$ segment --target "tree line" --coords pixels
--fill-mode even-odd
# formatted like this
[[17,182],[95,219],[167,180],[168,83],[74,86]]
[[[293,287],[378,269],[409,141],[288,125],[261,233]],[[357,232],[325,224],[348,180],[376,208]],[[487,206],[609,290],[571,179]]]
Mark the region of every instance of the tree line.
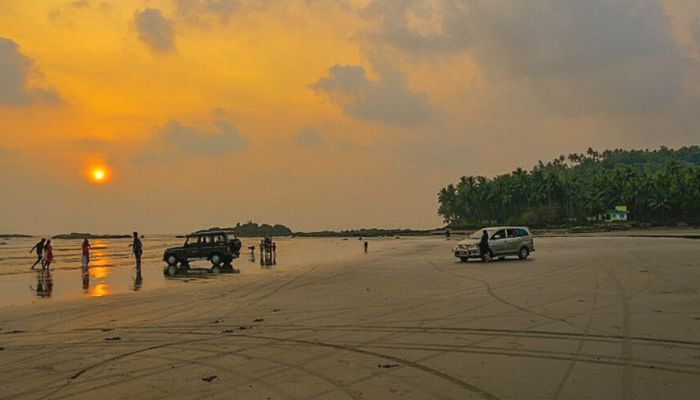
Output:
[[635,222],[700,224],[700,146],[689,146],[675,150],[664,147],[654,150],[627,150],[617,149],[600,152],[590,148],[583,154],[562,155],[546,164],[540,161],[530,171],[519,168],[510,173],[489,178],[482,176],[462,176],[458,182],[441,189],[438,194],[438,213],[450,227],[471,227],[489,224],[524,224],[539,226],[586,223],[618,205],[627,205],[630,219]]

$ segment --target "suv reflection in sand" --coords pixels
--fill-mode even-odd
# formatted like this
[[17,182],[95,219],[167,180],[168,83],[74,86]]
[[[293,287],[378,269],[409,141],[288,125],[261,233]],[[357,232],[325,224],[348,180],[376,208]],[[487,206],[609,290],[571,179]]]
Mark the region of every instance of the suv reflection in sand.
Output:
[[517,256],[521,259],[527,259],[530,253],[535,251],[533,237],[527,227],[487,227],[475,231],[470,237],[459,242],[453,250],[453,255],[465,263],[470,258],[481,258],[479,243],[485,229],[489,236],[489,240],[490,254],[491,258],[497,257],[504,258],[507,256]]

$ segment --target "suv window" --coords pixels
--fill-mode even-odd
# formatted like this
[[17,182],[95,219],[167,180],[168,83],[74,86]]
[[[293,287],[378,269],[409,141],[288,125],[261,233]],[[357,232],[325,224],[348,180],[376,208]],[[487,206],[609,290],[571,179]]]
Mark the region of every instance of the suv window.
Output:
[[513,238],[517,236],[516,231],[516,229],[512,228],[508,228],[507,230],[507,234],[509,238]]
[[502,230],[498,230],[496,233],[495,232],[491,238],[493,240],[505,239],[506,237],[506,233],[504,229],[500,229]]
[[226,241],[224,235],[220,234],[214,236],[214,242],[217,243],[226,243]]
[[521,228],[517,228],[516,231],[517,236],[521,237],[525,237],[530,235],[529,234],[527,230]]
[[188,246],[197,246],[199,243],[199,239],[201,238],[194,236],[190,236],[192,237],[188,237],[185,245]]

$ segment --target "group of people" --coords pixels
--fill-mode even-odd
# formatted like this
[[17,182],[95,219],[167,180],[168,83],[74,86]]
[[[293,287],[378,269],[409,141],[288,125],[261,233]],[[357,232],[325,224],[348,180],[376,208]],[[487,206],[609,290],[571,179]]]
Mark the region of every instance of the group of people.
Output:
[[[37,264],[41,263],[42,269],[48,269],[54,259],[53,251],[53,247],[50,240],[43,238],[30,249],[30,254],[36,251],[37,259],[31,267],[34,270]],[[138,232],[133,232],[133,241],[130,246],[136,261],[136,267],[140,269],[141,265],[141,259],[143,252],[143,245],[138,236]],[[90,252],[91,246],[88,239],[86,238],[82,242],[81,263],[83,268],[87,268],[90,260]]]
[[37,264],[41,263],[42,269],[48,269],[50,265],[54,258],[53,252],[53,248],[51,244],[51,241],[44,238],[42,238],[39,242],[34,245],[30,251],[30,254],[36,250],[37,259],[31,267],[31,269],[35,269]]

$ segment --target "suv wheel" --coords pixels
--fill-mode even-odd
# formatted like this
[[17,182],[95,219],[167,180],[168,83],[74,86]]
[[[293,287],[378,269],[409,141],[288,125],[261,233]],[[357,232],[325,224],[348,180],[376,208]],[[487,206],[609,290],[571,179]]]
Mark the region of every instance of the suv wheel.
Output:
[[213,266],[219,266],[222,262],[222,258],[219,254],[215,254],[211,256],[211,262]]
[[527,259],[529,255],[529,250],[527,247],[523,246],[520,250],[518,254],[518,257],[523,260]]
[[177,275],[178,271],[177,265],[171,264],[167,267],[167,273],[169,276],[173,276]]
[[176,256],[175,255],[171,255],[167,257],[167,262],[169,266],[174,266],[176,265],[178,260]]
[[468,257],[459,257],[461,261],[462,262],[466,262],[468,261]]
[[211,269],[211,273],[218,274],[222,272],[222,269],[220,265],[214,265]]

